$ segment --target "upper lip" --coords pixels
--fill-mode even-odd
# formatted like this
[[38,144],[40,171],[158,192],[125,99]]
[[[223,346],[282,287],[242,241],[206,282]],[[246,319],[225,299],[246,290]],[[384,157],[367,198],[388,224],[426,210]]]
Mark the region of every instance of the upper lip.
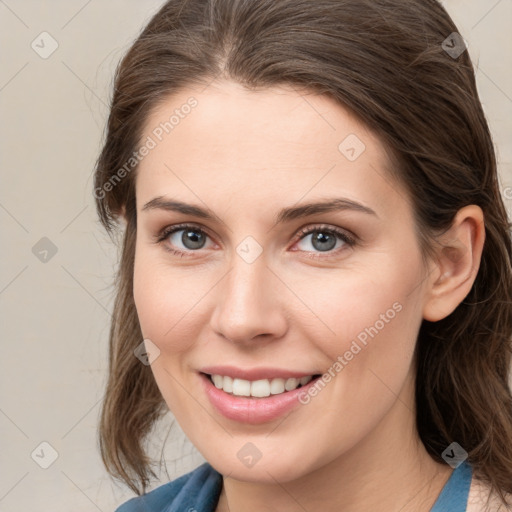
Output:
[[317,375],[319,372],[305,372],[293,371],[286,369],[267,367],[249,368],[245,369],[231,366],[209,366],[198,369],[200,372],[212,375],[231,376],[229,377],[252,381],[265,379],[282,378],[299,378],[309,376]]

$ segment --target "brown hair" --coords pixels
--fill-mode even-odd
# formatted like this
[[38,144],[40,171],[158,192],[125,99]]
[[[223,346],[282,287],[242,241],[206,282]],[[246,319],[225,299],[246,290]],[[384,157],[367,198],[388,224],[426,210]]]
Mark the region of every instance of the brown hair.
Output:
[[480,268],[470,293],[451,315],[438,322],[422,321],[415,352],[417,420],[418,434],[432,458],[442,463],[441,453],[454,440],[467,451],[476,476],[491,486],[506,503],[503,491],[512,492],[512,397],[508,382],[512,349],[512,248],[509,222],[500,191],[493,143],[477,92],[473,67],[467,50],[459,56],[449,55],[441,43],[458,29],[437,0],[196,0],[170,0],[155,14],[117,67],[105,142],[97,162],[94,185],[99,217],[111,236],[120,213],[125,212],[126,224],[110,335],[109,374],[99,433],[100,450],[107,469],[137,493],[144,493],[153,473],[142,443],[153,425],[167,409],[148,366],[142,365],[132,352],[143,341],[132,294],[134,251],[136,234],[135,171],[113,183],[116,173],[130,158],[140,142],[143,129],[151,109],[177,91],[191,85],[205,84],[220,76],[254,89],[286,84],[328,95],[356,114],[369,128],[378,134],[395,159],[394,177],[406,186],[413,204],[417,233],[423,257],[432,256],[437,235],[449,228],[458,209],[474,203],[484,210],[486,236]]

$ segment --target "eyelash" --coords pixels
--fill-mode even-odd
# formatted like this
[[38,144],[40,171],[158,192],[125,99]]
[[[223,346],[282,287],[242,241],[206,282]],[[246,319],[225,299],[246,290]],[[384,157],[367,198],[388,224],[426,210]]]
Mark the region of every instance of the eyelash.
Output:
[[[159,244],[163,244],[165,250],[175,255],[182,257],[194,257],[189,253],[199,252],[194,250],[184,251],[171,248],[164,243],[170,235],[178,231],[187,230],[194,230],[203,234],[209,236],[207,232],[203,229],[193,224],[177,224],[179,225],[169,226],[161,230],[155,237],[154,243]],[[297,235],[296,243],[309,234],[317,232],[327,233],[337,235],[344,243],[349,248],[354,247],[357,242],[356,237],[349,235],[338,228],[324,225],[317,225],[319,226],[308,227],[300,229]],[[323,259],[332,257],[347,248],[342,247],[332,251],[311,253],[310,251],[305,251],[308,257],[314,259]],[[325,254],[328,256],[321,256]]]

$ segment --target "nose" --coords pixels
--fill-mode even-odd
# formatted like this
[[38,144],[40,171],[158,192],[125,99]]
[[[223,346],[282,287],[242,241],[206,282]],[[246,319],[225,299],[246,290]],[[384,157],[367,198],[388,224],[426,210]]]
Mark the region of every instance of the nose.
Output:
[[267,261],[262,255],[250,264],[242,258],[235,254],[233,258],[231,269],[228,273],[215,288],[215,306],[211,319],[211,326],[217,334],[235,343],[244,344],[250,344],[254,341],[271,340],[283,336],[287,328],[287,322],[284,310],[282,283],[267,266]]

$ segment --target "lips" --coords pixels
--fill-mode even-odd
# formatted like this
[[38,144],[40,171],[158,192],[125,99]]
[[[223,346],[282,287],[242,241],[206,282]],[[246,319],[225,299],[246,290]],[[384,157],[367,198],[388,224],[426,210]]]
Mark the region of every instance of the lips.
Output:
[[[240,423],[259,424],[272,421],[282,416],[286,413],[301,405],[299,398],[302,393],[307,393],[308,389],[316,383],[319,377],[310,380],[304,385],[292,390],[264,397],[242,396],[237,396],[216,387],[213,382],[209,372],[220,372],[212,375],[223,375],[233,377],[233,381],[237,379],[249,380],[253,382],[271,378],[278,379],[283,377],[300,379],[309,376],[321,374],[301,372],[294,372],[276,369],[254,369],[250,371],[224,367],[209,367],[203,368],[199,375],[205,392],[210,402],[216,411],[226,418]],[[251,379],[247,379],[250,375]]]
[[271,380],[275,378],[281,378],[285,379],[292,378],[301,378],[320,374],[319,370],[305,371],[302,372],[285,369],[266,367],[244,369],[231,366],[210,366],[198,369],[201,372],[210,375],[217,375],[228,376],[234,379],[236,378],[251,381],[255,381],[265,379]]

